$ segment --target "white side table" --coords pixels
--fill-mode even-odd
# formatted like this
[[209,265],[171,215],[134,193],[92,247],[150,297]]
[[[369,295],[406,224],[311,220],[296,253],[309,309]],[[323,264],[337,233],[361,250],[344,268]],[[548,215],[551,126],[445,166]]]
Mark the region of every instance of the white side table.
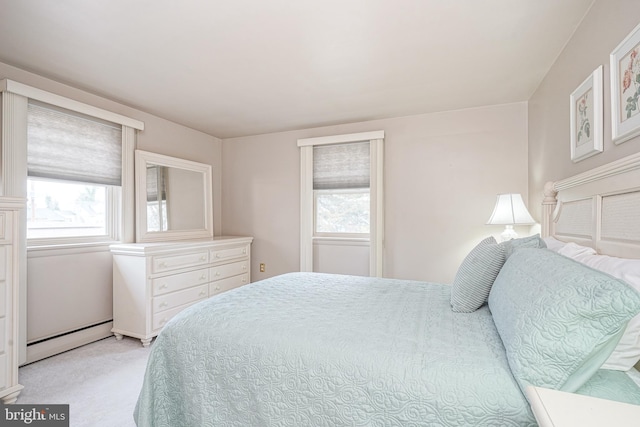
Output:
[[544,388],[530,386],[525,390],[533,412],[540,427],[600,427],[605,426],[628,427],[635,427],[640,426],[640,406],[565,392]]

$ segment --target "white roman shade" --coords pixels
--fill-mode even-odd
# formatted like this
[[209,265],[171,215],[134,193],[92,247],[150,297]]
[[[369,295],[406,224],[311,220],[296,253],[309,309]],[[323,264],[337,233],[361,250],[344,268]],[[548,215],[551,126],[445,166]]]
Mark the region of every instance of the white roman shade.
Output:
[[370,142],[361,142],[340,144],[322,145],[313,146],[313,190],[332,189],[345,189],[366,188],[370,188]]
[[107,185],[121,186],[122,166],[122,126],[73,112],[29,101],[27,115],[27,168],[28,176]]

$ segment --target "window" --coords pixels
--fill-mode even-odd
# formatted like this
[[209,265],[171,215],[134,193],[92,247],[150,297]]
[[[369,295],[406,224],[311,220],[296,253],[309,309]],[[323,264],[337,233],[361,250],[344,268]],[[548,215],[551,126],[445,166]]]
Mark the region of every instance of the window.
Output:
[[66,242],[113,240],[117,238],[118,222],[115,208],[119,203],[122,169],[122,126],[52,106],[30,101],[27,110],[27,239],[62,239]]
[[341,236],[368,237],[370,230],[370,145],[368,141],[352,143],[329,145],[318,145],[313,148],[313,178],[314,200],[314,236]]
[[384,130],[358,133],[299,139],[296,143],[300,149],[300,179],[301,183],[300,208],[300,271],[314,271],[314,256],[320,257],[320,251],[315,252],[314,246],[368,247],[368,266],[370,276],[383,277],[384,214],[383,203],[383,174]]
[[[2,79],[0,83],[3,104],[1,112],[3,132],[2,169],[2,189],[4,195],[28,199],[30,189],[36,190],[39,184],[31,185],[31,180],[86,185],[104,187],[106,192],[105,219],[106,234],[101,236],[81,236],[38,238],[32,236],[36,227],[29,231],[28,249],[38,246],[61,246],[55,249],[66,250],[70,244],[92,242],[101,246],[114,240],[125,242],[135,242],[134,154],[137,130],[144,131],[144,122],[8,79]],[[76,145],[77,139],[87,141],[88,129],[102,129],[97,133],[111,136],[108,140],[116,144],[96,144]],[[73,123],[79,125],[73,132],[64,126],[65,122],[73,128]],[[58,195],[69,190],[53,189],[53,195]],[[104,151],[85,151],[85,148],[98,148]],[[30,206],[36,208],[40,205],[34,199]],[[54,120],[55,116],[62,117],[61,121]],[[42,226],[37,233],[44,233]],[[42,198],[46,205],[47,195]],[[66,235],[60,230],[60,236]],[[113,149],[120,153],[115,155]]]

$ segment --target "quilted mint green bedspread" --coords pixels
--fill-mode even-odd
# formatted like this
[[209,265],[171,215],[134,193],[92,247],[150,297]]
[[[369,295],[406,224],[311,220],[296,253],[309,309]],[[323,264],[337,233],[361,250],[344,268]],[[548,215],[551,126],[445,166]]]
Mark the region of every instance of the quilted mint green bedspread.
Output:
[[134,416],[138,427],[216,426],[536,426],[526,400],[511,374],[502,344],[486,306],[473,313],[454,313],[450,310],[450,286],[420,282],[304,273],[291,273],[238,288],[190,307],[168,323],[153,345],[142,389]]

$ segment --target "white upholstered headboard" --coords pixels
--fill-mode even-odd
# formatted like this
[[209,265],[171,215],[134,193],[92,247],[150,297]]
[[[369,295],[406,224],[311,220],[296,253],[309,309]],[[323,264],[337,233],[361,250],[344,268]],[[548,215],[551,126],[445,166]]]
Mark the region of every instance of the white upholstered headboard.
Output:
[[563,180],[554,182],[548,182],[545,186],[545,197],[543,203],[543,220],[541,233],[543,237],[551,235],[564,242],[573,242],[592,247],[602,254],[628,258],[640,258],[640,153],[635,154]]

